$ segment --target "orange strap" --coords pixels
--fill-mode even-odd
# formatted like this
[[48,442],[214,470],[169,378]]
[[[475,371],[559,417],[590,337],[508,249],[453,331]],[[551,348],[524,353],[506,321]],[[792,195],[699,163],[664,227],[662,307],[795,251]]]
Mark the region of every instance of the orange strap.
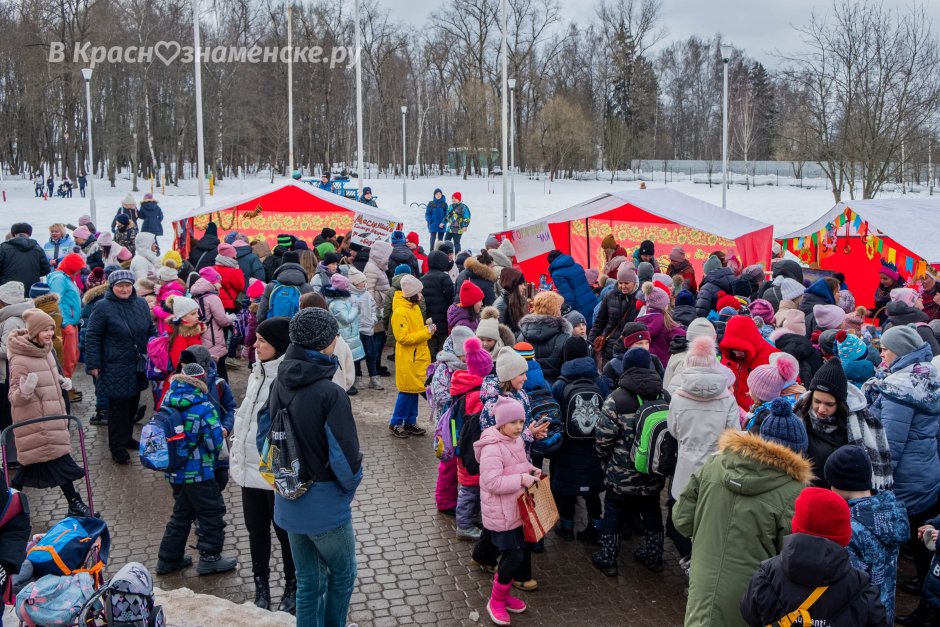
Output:
[[61,559],[57,552],[54,548],[46,546],[35,546],[28,552],[41,551],[48,553],[53,561],[65,576],[83,572],[88,573],[93,576],[100,572],[104,566],[103,562],[99,560],[95,565],[88,569],[80,569],[70,570],[67,566]]

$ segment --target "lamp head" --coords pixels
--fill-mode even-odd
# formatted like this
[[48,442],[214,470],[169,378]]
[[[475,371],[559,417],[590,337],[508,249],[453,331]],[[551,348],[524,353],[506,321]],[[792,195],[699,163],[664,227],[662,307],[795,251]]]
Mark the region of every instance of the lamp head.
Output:
[[511,78],[506,82],[508,82],[508,86],[510,90],[514,90],[515,88],[516,83],[516,79]]
[[733,47],[729,44],[722,44],[720,47],[720,51],[723,63],[728,63],[733,52]]
[[90,81],[92,76],[93,70],[90,68],[84,68],[80,70],[83,76],[83,77],[86,82]]

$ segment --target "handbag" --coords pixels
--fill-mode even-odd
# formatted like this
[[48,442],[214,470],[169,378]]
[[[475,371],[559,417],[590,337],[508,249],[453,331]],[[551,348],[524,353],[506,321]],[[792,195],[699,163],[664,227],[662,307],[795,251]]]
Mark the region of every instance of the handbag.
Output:
[[616,326],[612,329],[610,333],[596,337],[593,343],[593,347],[596,354],[602,353],[609,339],[618,328],[622,331],[623,326],[632,310],[628,308],[621,318]]
[[537,542],[546,536],[548,532],[556,525],[560,518],[551,490],[547,475],[543,475],[540,479],[527,488],[518,498],[518,503],[523,526],[525,541],[532,543]]

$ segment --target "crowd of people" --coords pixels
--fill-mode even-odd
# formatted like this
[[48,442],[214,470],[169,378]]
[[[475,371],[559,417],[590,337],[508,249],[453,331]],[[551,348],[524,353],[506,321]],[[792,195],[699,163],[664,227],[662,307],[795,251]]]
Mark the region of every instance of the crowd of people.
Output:
[[[806,282],[800,263],[776,257],[769,268],[742,265],[732,251],[714,250],[699,274],[680,245],[661,255],[650,240],[629,251],[610,234],[601,241],[602,266],[587,270],[559,249],[548,254],[548,276],[536,286],[525,280],[510,240],[490,235],[476,255],[459,247],[471,215],[456,192],[449,206],[437,189],[425,215],[432,246],[423,249],[420,233],[397,231],[367,247],[326,227],[310,242],[284,232],[274,244],[210,224],[185,254],[158,249],[164,215],[152,197],[125,199],[106,232],[82,215],[77,225],[53,224],[42,243],[27,222],[12,225],[0,255],[0,428],[37,417],[65,415],[84,400],[71,381],[79,362],[95,382],[95,425],[105,426],[112,462],[125,466],[142,447],[133,430],[149,410],[178,415],[186,447],[186,463],[166,475],[175,499],[155,565],[159,575],[194,567],[185,545],[196,523],[199,575],[231,571],[237,560],[224,555],[227,482],[238,484],[248,534],[256,606],[271,609],[271,531],[281,547],[285,591],[277,608],[297,614],[298,625],[343,625],[357,574],[351,505],[363,471],[351,396],[396,388],[388,431],[397,440],[428,435],[439,461],[434,499],[440,514],[454,517],[455,540],[472,542],[471,561],[494,578],[486,612],[500,626],[527,606],[517,594],[539,589],[533,554],[545,553],[544,541],[526,542],[517,498],[536,481],[549,481],[559,513],[556,537],[596,545],[591,564],[606,577],[619,575],[623,542],[637,537],[632,567],[661,573],[665,538],[673,544],[688,579],[686,625],[763,625],[807,620],[834,625],[940,625],[940,576],[933,573],[940,498],[940,295],[934,277],[906,278],[885,262],[872,308],[859,307],[843,275]],[[70,515],[93,516],[73,484],[86,472],[70,455],[68,424],[52,420],[15,430],[13,488],[61,489]],[[261,468],[269,432],[288,421],[299,454],[299,493],[288,499]],[[900,585],[922,599],[913,614],[894,616],[900,554],[912,558],[917,577]],[[252,369],[241,399],[228,387],[228,368],[245,361]],[[587,522],[576,526],[580,499]],[[417,420],[426,401],[430,422]]]

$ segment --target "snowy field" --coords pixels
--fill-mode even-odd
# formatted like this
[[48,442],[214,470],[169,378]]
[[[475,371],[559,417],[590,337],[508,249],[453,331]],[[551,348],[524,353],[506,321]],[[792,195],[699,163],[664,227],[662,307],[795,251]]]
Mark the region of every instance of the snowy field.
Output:
[[[421,204],[430,200],[434,189],[440,187],[448,198],[453,192],[460,191],[473,216],[470,230],[461,243],[467,248],[479,248],[488,233],[502,229],[501,179],[471,178],[467,180],[454,176],[407,180],[408,206],[402,204],[402,179],[367,180],[378,200],[379,206],[401,216],[407,230],[416,230],[425,242],[427,237]],[[773,225],[775,234],[782,235],[810,223],[834,204],[830,193],[821,181],[805,181],[811,185],[801,189],[795,185],[763,186],[746,189],[744,185],[734,185],[728,192],[728,205],[731,210]],[[516,175],[516,223],[521,223],[555,212],[611,190],[637,189],[640,183],[633,181],[585,180],[530,180],[522,175]],[[89,201],[79,196],[77,186],[71,199],[54,198],[46,200],[34,198],[32,182],[8,178],[0,186],[6,193],[6,202],[0,202],[0,228],[5,233],[13,222],[26,221],[34,226],[34,238],[43,243],[47,238],[47,226],[55,222],[76,223],[79,216],[89,212]],[[165,195],[157,188],[154,195],[165,213],[164,231],[169,232],[170,221],[198,206],[195,180],[185,180],[177,187],[167,186]],[[113,189],[107,181],[96,181],[96,198],[99,230],[107,230],[121,200],[131,189],[130,179],[118,179]],[[268,175],[245,179],[231,178],[216,184],[214,196],[207,196],[207,204],[234,197],[268,185]],[[648,189],[665,186],[720,206],[721,200],[721,185],[710,186],[688,180],[666,184],[647,180]],[[139,180],[139,192],[133,194],[138,203],[145,192],[150,191],[149,181]],[[161,239],[161,248],[166,250],[172,238],[168,235]],[[887,192],[882,196],[900,196],[900,192]],[[923,192],[911,196],[924,196]]]

